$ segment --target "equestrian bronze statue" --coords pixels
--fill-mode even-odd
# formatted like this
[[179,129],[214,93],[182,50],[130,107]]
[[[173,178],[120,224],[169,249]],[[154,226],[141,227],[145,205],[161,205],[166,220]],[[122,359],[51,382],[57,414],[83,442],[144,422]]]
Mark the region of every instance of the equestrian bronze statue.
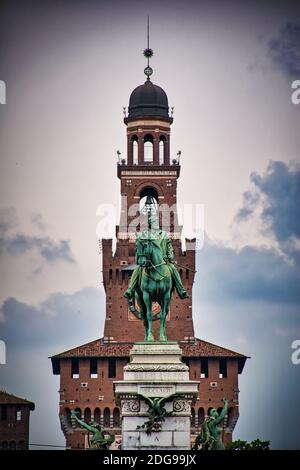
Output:
[[160,312],[158,315],[160,322],[159,337],[159,341],[167,341],[166,328],[166,320],[168,313],[173,290],[176,289],[180,298],[184,299],[189,297],[182,284],[181,278],[174,263],[174,256],[172,244],[170,239],[165,231],[159,228],[158,218],[151,216],[148,222],[148,228],[141,233],[137,233],[136,244],[136,262],[137,266],[133,271],[128,288],[123,295],[128,299],[130,310],[135,312],[135,300],[139,308],[138,317],[144,321],[145,335],[144,341],[154,341],[153,330],[153,319],[152,306],[153,302],[157,302],[160,306]]

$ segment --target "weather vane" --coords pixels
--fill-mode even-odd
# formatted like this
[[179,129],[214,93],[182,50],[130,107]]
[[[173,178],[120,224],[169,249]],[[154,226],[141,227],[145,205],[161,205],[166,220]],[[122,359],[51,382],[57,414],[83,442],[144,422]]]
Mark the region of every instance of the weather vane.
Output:
[[144,70],[145,75],[147,76],[147,80],[151,80],[150,79],[151,74],[152,76],[153,70],[149,65],[149,60],[153,55],[153,50],[150,48],[149,43],[149,16],[147,16],[147,47],[143,52],[144,57],[147,58],[147,66]]

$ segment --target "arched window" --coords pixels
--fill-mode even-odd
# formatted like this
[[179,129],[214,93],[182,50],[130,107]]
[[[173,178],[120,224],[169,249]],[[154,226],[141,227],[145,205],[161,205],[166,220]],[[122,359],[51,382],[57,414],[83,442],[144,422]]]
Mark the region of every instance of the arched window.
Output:
[[74,411],[76,412],[78,418],[81,419],[82,415],[81,410],[80,408],[76,408]]
[[[65,408],[64,411],[64,415],[66,423],[70,428],[72,426],[71,419],[71,412],[69,408]],[[80,418],[81,418],[81,416],[77,416]]]
[[133,164],[136,165],[138,164],[138,140],[137,136],[133,136],[132,139],[132,150],[133,160]]
[[214,408],[213,407],[209,407],[211,408],[208,408],[207,415],[209,416],[210,415],[210,411]]
[[157,213],[158,213],[158,194],[156,190],[154,188],[150,187],[146,187],[141,191],[140,196],[139,210],[142,211],[145,209],[145,204],[150,202],[153,206],[153,210]]
[[8,442],[7,441],[3,441],[2,444],[2,450],[7,450],[8,448]]
[[86,408],[84,411],[84,419],[85,423],[89,424],[91,421],[91,412],[90,408]]
[[117,408],[114,408],[113,413],[113,425],[114,429],[116,426],[117,428],[120,427],[120,413],[119,408],[115,407]]
[[101,413],[99,408],[95,408],[94,413],[94,421],[99,424],[100,424],[100,419]]
[[191,427],[195,427],[195,410],[192,406],[191,411]]
[[103,416],[104,420],[103,418],[103,424],[105,428],[110,427],[110,412],[109,408],[105,408],[104,411]]
[[203,423],[205,419],[205,415],[204,408],[199,408],[198,413],[198,424],[199,426]]
[[165,144],[165,137],[163,136],[161,136],[159,142],[159,164],[162,165],[164,164],[164,160]]
[[11,441],[9,444],[9,450],[16,450],[16,442],[15,441]]
[[151,134],[147,134],[144,138],[144,162],[147,163],[152,163],[153,161],[153,138]]

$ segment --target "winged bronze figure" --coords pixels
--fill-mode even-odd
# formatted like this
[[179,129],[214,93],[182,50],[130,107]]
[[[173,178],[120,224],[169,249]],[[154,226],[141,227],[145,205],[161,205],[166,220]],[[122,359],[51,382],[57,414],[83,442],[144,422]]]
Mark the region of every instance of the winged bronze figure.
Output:
[[147,403],[148,407],[148,411],[147,411],[149,418],[142,426],[138,426],[137,429],[144,429],[148,435],[152,432],[157,432],[161,431],[161,426],[163,422],[167,416],[171,415],[172,411],[171,412],[167,412],[164,406],[166,402],[170,401],[174,398],[180,396],[177,394],[171,394],[167,396],[161,397],[149,397],[142,394],[138,394],[137,396],[142,399]]

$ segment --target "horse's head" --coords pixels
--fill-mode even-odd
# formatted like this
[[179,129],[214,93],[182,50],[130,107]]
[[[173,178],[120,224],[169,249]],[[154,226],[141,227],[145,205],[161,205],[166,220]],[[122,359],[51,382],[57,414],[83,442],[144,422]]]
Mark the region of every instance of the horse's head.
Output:
[[148,267],[151,263],[152,245],[150,241],[151,240],[143,239],[138,239],[136,244],[137,264],[142,267]]

